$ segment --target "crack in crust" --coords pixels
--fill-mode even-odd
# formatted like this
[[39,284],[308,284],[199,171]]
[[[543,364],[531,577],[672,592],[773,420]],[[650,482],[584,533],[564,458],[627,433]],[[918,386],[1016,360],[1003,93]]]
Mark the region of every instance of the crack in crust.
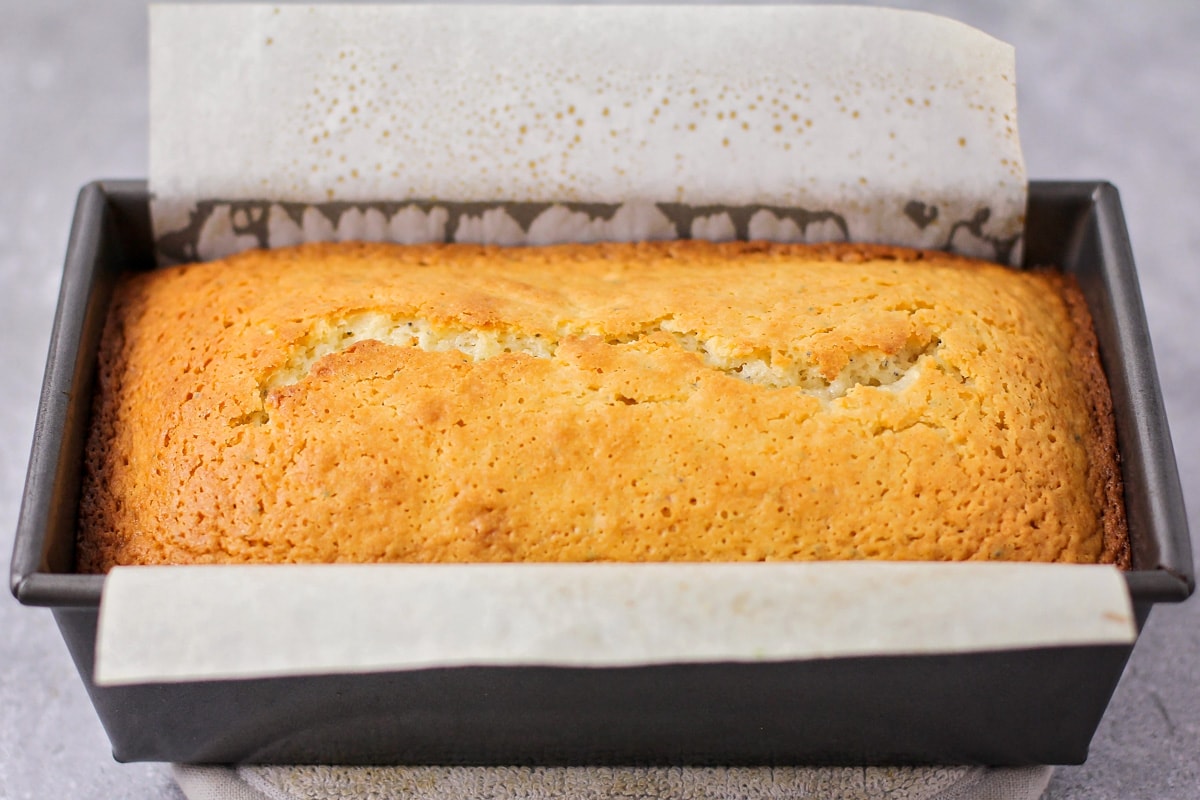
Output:
[[[425,318],[358,310],[335,320],[320,319],[313,322],[309,332],[294,345],[285,363],[260,381],[260,393],[264,398],[273,391],[294,385],[307,377],[320,360],[341,353],[366,340],[397,347],[413,347],[426,352],[458,352],[477,362],[505,353],[515,353],[542,359],[555,359],[563,342],[590,337],[615,348],[647,341],[697,356],[704,366],[747,383],[773,388],[799,387],[805,394],[827,400],[843,397],[855,385],[882,387],[911,382],[911,373],[923,357],[936,357],[938,342],[931,334],[923,340],[912,337],[893,353],[878,349],[864,349],[849,355],[846,365],[831,378],[794,347],[749,349],[726,337],[707,336],[677,324],[673,314],[616,335],[590,324],[562,325],[552,334],[526,333],[510,325],[499,324],[484,329],[453,321],[436,324]],[[235,418],[230,425],[263,424],[263,412],[253,411]]]

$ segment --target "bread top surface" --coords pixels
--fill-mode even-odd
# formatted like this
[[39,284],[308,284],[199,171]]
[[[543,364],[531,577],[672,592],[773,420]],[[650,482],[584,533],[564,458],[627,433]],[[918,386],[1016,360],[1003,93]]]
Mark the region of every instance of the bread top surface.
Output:
[[949,559],[1128,562],[1110,407],[1086,308],[1073,283],[1054,273],[1019,271],[942,254],[872,246],[674,242],[505,249],[458,245],[321,244],[266,251],[132,276],[118,287],[101,346],[98,390],[86,459],[78,555],[83,572],[129,563]]

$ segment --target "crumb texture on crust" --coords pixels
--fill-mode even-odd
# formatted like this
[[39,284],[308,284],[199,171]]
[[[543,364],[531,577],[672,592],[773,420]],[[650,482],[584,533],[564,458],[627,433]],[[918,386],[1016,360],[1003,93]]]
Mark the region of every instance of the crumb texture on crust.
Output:
[[131,276],[118,287],[101,346],[98,389],[86,455],[77,561],[82,572],[138,563],[976,559],[1128,563],[1110,409],[1086,310],[1070,282],[1052,273],[1020,271],[946,255],[884,247],[671,243],[503,249],[457,245],[310,244]]

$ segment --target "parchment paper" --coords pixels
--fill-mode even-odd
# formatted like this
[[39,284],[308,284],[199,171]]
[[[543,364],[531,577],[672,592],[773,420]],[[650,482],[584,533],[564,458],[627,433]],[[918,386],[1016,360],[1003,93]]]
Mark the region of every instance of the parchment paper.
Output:
[[207,259],[253,246],[324,240],[464,241],[509,244],[686,237],[794,241],[854,240],[946,249],[1018,264],[1027,184],[1017,135],[1013,48],[959,23],[925,14],[869,8],[577,6],[155,6],[151,12],[151,184],[155,232],[166,260]]
[[1137,636],[1132,609],[1119,571],[1112,567],[1031,564],[910,564],[853,562],[829,564],[358,565],[116,568],[106,579],[99,630],[95,679],[99,685],[481,665],[617,666],[714,661],[761,662],[884,654],[924,654],[1070,645],[1127,644]]
[[[216,257],[248,247],[313,240],[467,241],[506,244],[685,237],[876,241],[943,248],[1018,263],[1027,185],[1017,136],[1012,48],[957,23],[923,14],[857,8],[693,7],[159,6],[151,11],[151,181],[155,235],[164,261]],[[773,660],[1131,642],[1137,634],[1124,581],[1115,568],[1068,565],[826,563],[822,564],[173,567],[115,569],[106,580],[98,637],[97,681],[109,684],[481,664],[621,665],[711,660]]]

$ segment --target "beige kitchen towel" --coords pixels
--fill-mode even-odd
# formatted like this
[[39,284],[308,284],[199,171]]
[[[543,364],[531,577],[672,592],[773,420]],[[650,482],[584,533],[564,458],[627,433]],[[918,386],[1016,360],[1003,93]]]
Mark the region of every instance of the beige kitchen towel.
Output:
[[853,767],[835,768],[781,767],[397,767],[273,766],[211,767],[174,765],[175,778],[189,800],[475,800],[540,800],[559,797],[581,800],[733,800],[843,800],[1038,800],[1051,778],[1052,766],[997,768],[975,767]]

